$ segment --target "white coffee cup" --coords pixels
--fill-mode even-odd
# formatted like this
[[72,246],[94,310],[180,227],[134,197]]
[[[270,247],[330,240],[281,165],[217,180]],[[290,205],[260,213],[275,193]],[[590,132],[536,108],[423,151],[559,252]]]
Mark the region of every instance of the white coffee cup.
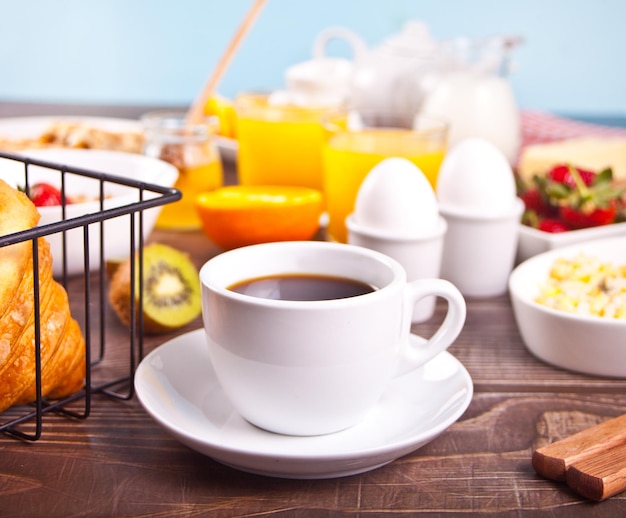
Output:
[[[202,287],[204,324],[212,363],[222,388],[242,417],[260,428],[287,435],[318,435],[339,431],[359,423],[374,406],[393,377],[419,367],[449,347],[459,334],[465,321],[466,307],[462,295],[450,282],[440,279],[421,279],[407,284],[405,271],[398,262],[381,253],[357,246],[325,242],[283,242],[249,246],[222,253],[205,263],[200,272]],[[236,292],[228,288],[245,280],[277,275],[319,275],[346,278],[365,283],[376,288],[368,294],[330,300],[297,301],[262,298]],[[448,312],[441,326],[429,340],[410,334],[412,312],[417,301],[432,295],[444,297],[448,303]]]

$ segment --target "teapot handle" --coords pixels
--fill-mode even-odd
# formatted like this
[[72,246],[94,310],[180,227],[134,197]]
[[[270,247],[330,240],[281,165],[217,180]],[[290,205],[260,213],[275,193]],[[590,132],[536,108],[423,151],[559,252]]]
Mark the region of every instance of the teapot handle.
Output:
[[367,46],[363,39],[351,30],[341,27],[328,27],[320,32],[315,39],[313,49],[313,58],[316,59],[324,58],[327,43],[334,39],[338,39],[346,41],[352,49],[353,55],[353,60],[355,61],[363,57],[368,51]]

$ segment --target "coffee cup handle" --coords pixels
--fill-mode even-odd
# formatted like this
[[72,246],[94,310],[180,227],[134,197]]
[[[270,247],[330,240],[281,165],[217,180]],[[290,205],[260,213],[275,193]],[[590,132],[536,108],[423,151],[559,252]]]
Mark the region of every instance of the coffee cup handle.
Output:
[[418,336],[410,332],[401,343],[400,356],[396,375],[400,375],[421,366],[448,348],[459,335],[464,325],[466,316],[466,306],[464,298],[458,289],[448,280],[434,279],[421,279],[408,283],[405,289],[405,313],[404,317],[405,325],[409,328],[415,305],[419,300],[429,296],[436,296],[444,298],[448,304],[446,317],[435,333],[428,339],[411,340],[409,335]]

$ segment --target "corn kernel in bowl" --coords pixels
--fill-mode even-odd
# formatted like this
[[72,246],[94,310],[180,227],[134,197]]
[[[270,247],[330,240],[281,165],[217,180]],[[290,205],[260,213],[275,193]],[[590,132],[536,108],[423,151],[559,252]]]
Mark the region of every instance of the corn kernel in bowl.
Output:
[[534,299],[538,303],[554,309],[582,315],[619,319],[626,319],[626,265],[616,265],[585,254],[581,253],[571,258],[557,258],[552,264],[547,281],[540,286],[540,294]]

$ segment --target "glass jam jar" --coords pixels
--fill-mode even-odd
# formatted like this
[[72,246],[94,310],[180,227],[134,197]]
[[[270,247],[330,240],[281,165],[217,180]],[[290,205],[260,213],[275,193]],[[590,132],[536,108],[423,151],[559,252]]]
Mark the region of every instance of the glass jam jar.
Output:
[[180,201],[163,206],[155,226],[161,229],[193,230],[200,228],[201,224],[195,205],[196,198],[200,193],[213,190],[223,185],[223,170],[219,154],[213,139],[217,126],[217,121],[213,118],[207,118],[203,124],[186,124],[186,114],[182,112],[150,112],[141,117],[145,133],[144,154],[173,164],[179,170],[179,177],[174,187],[182,192],[182,197]]

